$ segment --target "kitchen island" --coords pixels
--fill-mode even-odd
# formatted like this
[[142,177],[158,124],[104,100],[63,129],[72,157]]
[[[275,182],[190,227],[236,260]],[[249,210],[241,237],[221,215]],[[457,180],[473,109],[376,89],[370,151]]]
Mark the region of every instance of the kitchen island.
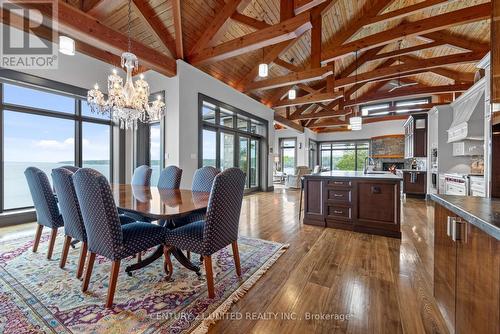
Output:
[[336,228],[366,233],[382,235],[401,239],[400,222],[400,182],[402,178],[388,172],[373,172],[365,174],[361,171],[332,171],[314,174],[304,176],[304,224]]

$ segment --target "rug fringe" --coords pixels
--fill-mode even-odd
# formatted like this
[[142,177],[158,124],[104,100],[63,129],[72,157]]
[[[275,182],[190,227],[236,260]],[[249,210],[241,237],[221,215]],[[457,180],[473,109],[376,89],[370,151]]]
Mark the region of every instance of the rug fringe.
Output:
[[233,303],[235,303],[241,299],[249,290],[267,271],[277,260],[289,247],[289,244],[285,244],[280,247],[274,255],[267,260],[262,267],[258,270],[235,291],[213,312],[209,316],[203,320],[201,324],[190,333],[195,334],[204,334],[208,332],[210,325],[214,324],[218,320],[229,310]]

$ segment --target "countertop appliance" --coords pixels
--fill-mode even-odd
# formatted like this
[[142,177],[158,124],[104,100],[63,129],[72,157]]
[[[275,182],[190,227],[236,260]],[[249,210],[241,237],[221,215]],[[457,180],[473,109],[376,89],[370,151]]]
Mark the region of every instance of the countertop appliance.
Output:
[[452,195],[467,196],[469,188],[469,180],[468,175],[460,174],[444,174],[445,182],[444,188],[446,195]]

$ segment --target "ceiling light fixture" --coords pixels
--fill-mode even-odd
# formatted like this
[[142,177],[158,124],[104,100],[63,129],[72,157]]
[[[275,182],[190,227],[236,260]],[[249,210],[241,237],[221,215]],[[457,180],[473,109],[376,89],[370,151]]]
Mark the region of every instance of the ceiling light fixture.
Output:
[[128,1],[128,51],[121,54],[121,66],[126,70],[126,79],[123,85],[123,79],[118,74],[116,68],[108,78],[108,97],[106,101],[103,94],[96,83],[93,90],[88,90],[87,101],[93,112],[99,114],[109,114],[112,119],[120,124],[120,128],[124,129],[137,128],[137,122],[149,123],[159,121],[163,117],[165,110],[165,104],[159,95],[150,105],[150,91],[149,84],[144,80],[144,76],[142,73],[139,79],[134,82],[132,78],[132,73],[134,69],[138,69],[138,59],[136,55],[131,52],[131,0]]
[[59,52],[60,52],[66,55],[74,56],[75,54],[75,42],[72,38],[65,36],[60,35],[59,38]]
[[288,93],[288,99],[293,100],[296,98],[296,93],[295,88],[294,90],[293,88],[289,90]]
[[268,64],[264,62],[264,49],[262,49],[262,63],[260,63],[258,69],[258,73],[259,77],[260,77],[264,78],[268,76]]

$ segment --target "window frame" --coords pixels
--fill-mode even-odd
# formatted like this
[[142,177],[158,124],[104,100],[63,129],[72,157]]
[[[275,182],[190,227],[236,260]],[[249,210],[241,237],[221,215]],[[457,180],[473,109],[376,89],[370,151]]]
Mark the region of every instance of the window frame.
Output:
[[[319,147],[318,145],[319,162],[321,169],[325,168],[322,162],[322,151],[330,152],[329,171],[333,171],[333,151],[340,151],[340,149],[334,149],[332,144],[354,144],[354,149],[346,149],[350,151],[354,151],[355,155],[355,167],[354,171],[357,171],[359,166],[358,157],[358,145],[368,143],[368,155],[370,154],[371,146],[371,139],[359,139],[357,140],[348,140],[328,141],[324,141],[318,142]],[[330,145],[328,149],[321,149],[323,144]]]
[[[284,172],[283,159],[284,161],[283,157],[284,149],[288,149],[293,148],[294,150],[294,169],[297,167],[298,153],[297,137],[281,137],[283,138],[279,138],[279,143],[278,147],[279,151],[279,158],[280,162],[281,172]],[[282,144],[286,141],[290,141],[291,140],[295,141],[293,147],[289,146],[285,146]]]
[[[216,136],[216,153],[215,160],[216,168],[220,168],[220,157],[221,134],[225,133],[234,135],[233,160],[234,167],[239,167],[239,161],[240,145],[239,141],[240,137],[248,137],[250,143],[250,139],[257,139],[260,144],[258,152],[259,156],[258,161],[258,171],[259,181],[257,186],[251,188],[250,181],[250,177],[247,176],[245,192],[252,191],[262,190],[263,186],[264,177],[267,177],[268,165],[265,166],[265,174],[263,173],[262,162],[263,151],[268,152],[269,143],[268,142],[268,121],[262,118],[220,101],[203,94],[199,92],[198,97],[198,166],[200,169],[203,165],[203,130],[207,130],[215,132]],[[203,102],[207,102],[215,106],[215,122],[213,123],[203,120]],[[220,108],[225,109],[233,113],[232,127],[225,126],[220,124]],[[248,119],[248,125],[246,131],[238,129],[237,124],[238,120],[238,116],[242,116]],[[264,135],[251,132],[252,124],[252,120],[261,124],[264,130]],[[246,162],[250,164],[250,157]],[[267,179],[264,186],[267,188]]]
[[[361,114],[364,108],[370,107],[374,107],[383,105],[387,105],[386,109],[374,110],[373,113],[368,112],[368,114],[361,117],[376,117],[380,116],[408,114],[417,113],[421,113],[423,110],[408,111],[403,113],[394,110],[390,111],[385,110],[393,107],[396,108],[398,103],[402,103],[416,101],[422,101],[426,100],[428,104],[431,103],[432,99],[429,95],[424,97],[419,97],[408,99],[396,100],[386,101],[368,104],[362,105],[360,107]],[[387,112],[387,113],[383,115],[377,113],[380,112]],[[410,107],[412,106],[407,106]]]
[[[82,131],[84,122],[89,123],[105,125],[109,125],[109,155],[110,167],[109,174],[111,183],[114,177],[113,172],[113,142],[114,138],[113,129],[115,125],[111,119],[94,118],[89,116],[82,116],[82,103],[86,103],[86,98],[87,90],[85,89],[24,73],[6,69],[0,69],[0,146],[1,150],[0,159],[0,214],[8,212],[14,212],[33,208],[33,206],[5,209],[4,204],[5,191],[4,172],[4,115],[5,111],[69,120],[74,121],[74,160],[75,166],[82,166],[83,160],[83,144]],[[16,85],[31,89],[74,98],[74,113],[67,113],[42,109],[14,104],[4,103],[4,84]]]

